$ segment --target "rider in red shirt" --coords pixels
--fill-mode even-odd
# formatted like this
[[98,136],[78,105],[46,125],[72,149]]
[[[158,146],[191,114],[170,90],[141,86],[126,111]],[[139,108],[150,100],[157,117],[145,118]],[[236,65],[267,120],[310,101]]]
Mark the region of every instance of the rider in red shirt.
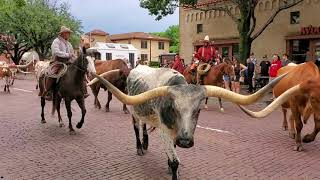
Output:
[[214,47],[210,45],[210,43],[209,36],[206,36],[204,40],[204,46],[202,46],[202,47],[198,49],[196,56],[196,58],[200,60],[201,62],[206,63],[212,63],[215,58],[216,54],[216,51]]

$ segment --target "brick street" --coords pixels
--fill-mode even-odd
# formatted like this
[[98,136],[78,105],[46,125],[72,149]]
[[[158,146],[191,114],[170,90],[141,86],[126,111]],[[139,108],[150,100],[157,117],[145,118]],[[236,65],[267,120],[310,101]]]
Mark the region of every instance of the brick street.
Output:
[[[114,97],[110,106],[111,112],[95,109],[93,105],[93,95],[86,99],[87,115],[82,129],[76,129],[76,135],[69,135],[65,106],[61,107],[62,117],[66,127],[59,128],[57,116],[51,117],[51,102],[46,103],[46,124],[40,124],[40,99],[37,95],[35,80],[29,76],[26,78],[22,76],[11,89],[11,94],[3,93],[3,80],[0,86],[0,172],[1,180],[34,179],[42,180],[97,179],[169,179],[166,156],[163,150],[158,131],[153,132],[150,136],[149,149],[144,156],[136,156],[135,139],[130,116],[122,113],[122,104]],[[318,137],[314,143],[304,144],[305,152],[294,152],[293,148],[295,144],[294,140],[289,138],[288,131],[281,131],[282,113],[279,109],[266,118],[257,120],[251,118],[242,113],[238,107],[230,103],[224,102],[225,113],[219,112],[214,98],[209,107],[209,111],[202,110],[195,134],[195,147],[188,149],[177,148],[177,152],[181,162],[179,169],[181,179],[295,179],[320,179],[320,141]],[[74,100],[73,105],[73,126],[80,120],[80,112]],[[303,135],[311,132],[314,125],[311,118],[303,130]],[[105,104],[107,93],[103,92],[99,95],[100,103]],[[265,103],[261,102],[251,107],[252,109],[263,108]]]

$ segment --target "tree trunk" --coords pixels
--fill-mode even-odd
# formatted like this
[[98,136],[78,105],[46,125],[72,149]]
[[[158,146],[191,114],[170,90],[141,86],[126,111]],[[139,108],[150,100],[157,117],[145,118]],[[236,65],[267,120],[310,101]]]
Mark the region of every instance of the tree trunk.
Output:
[[239,36],[240,40],[239,45],[239,55],[240,55],[239,59],[242,64],[246,64],[246,61],[248,57],[249,59],[251,48],[252,40],[250,36],[250,29],[251,23],[250,8],[249,10],[247,6],[244,6],[240,7],[241,14],[241,18],[240,21],[238,25]]
[[239,50],[240,58],[239,56],[240,61],[242,64],[246,64],[246,60],[249,58],[251,50],[251,46],[252,42],[251,38],[246,34],[240,34]]

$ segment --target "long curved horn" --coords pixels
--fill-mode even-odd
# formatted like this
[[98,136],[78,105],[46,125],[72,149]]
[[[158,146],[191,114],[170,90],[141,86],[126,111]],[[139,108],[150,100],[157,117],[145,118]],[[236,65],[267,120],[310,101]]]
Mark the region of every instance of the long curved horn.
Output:
[[295,85],[297,86],[292,87],[282,94],[274,101],[264,109],[258,112],[255,112],[251,111],[240,105],[239,106],[243,112],[244,112],[248,115],[254,118],[262,118],[267,116],[284,103],[296,93],[298,93],[300,90],[300,85]]
[[213,86],[204,86],[206,90],[207,96],[208,97],[220,97],[228,100],[235,103],[243,105],[247,105],[251,104],[255,102],[261,98],[268,92],[283,78],[288,74],[285,74],[278,77],[272,81],[264,87],[255,93],[251,95],[244,95],[238,94],[233,92],[219,87]]
[[[107,77],[107,76],[112,74],[113,73],[120,72],[120,69],[116,69],[114,70],[108,71],[104,73],[99,75],[101,77]],[[88,83],[87,82],[87,86],[90,86],[98,82],[100,80],[97,78],[95,78],[92,80]]]
[[29,65],[33,63],[32,59],[31,61],[30,61],[25,65],[16,65],[17,68],[25,68],[29,66]]
[[91,73],[91,74],[103,83],[111,93],[117,97],[122,103],[129,105],[136,105],[144,103],[149,100],[159,97],[168,95],[168,86],[159,87],[140,94],[134,96],[130,96],[125,94],[118,89],[109,82],[95,73]]

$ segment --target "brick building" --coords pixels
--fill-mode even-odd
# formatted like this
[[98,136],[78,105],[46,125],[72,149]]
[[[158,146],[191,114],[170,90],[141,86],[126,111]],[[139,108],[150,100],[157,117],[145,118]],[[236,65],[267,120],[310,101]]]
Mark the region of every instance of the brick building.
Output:
[[[270,58],[272,54],[276,53],[280,54],[287,53],[293,61],[300,63],[305,61],[307,52],[310,52],[311,58],[315,58],[315,54],[320,54],[320,18],[316,18],[320,16],[320,0],[304,0],[303,2],[293,7],[279,13],[272,24],[252,43],[252,53],[253,51],[258,59],[266,55]],[[239,36],[236,25],[228,15],[222,11],[211,11],[205,12],[196,10],[180,8],[180,53],[183,58],[190,62],[193,52],[202,45],[201,40],[208,34],[211,40],[222,55],[230,57],[239,54]],[[259,30],[280,4],[284,2],[283,0],[260,0],[256,8],[257,25],[256,30]],[[240,15],[239,8],[232,4],[229,5],[231,13],[237,16]],[[203,0],[199,3],[213,3],[207,0]]]

